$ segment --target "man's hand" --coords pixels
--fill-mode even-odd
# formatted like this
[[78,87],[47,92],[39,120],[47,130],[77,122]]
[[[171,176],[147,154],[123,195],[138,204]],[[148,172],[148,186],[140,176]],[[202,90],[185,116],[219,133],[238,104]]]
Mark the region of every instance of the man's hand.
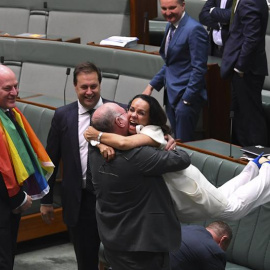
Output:
[[24,204],[17,208],[11,211],[15,214],[18,214],[23,212],[27,210],[27,209],[31,207],[32,203],[32,199],[31,196],[27,195],[26,194],[27,198]]
[[153,90],[153,88],[149,83],[145,89],[142,94],[149,95],[151,95]]
[[90,142],[90,140],[94,140],[97,141],[98,136],[100,132],[91,126],[89,126],[84,133],[84,138],[85,136],[86,141]]
[[47,224],[51,224],[53,222],[54,218],[54,210],[53,205],[41,205],[40,210],[43,221]]
[[168,134],[164,136],[165,140],[167,141],[167,145],[165,146],[165,150],[175,150],[176,144],[176,143],[173,137]]
[[100,144],[96,146],[99,148],[101,154],[104,158],[105,159],[108,161],[109,161],[115,158],[115,152],[114,148],[111,147],[101,143]]

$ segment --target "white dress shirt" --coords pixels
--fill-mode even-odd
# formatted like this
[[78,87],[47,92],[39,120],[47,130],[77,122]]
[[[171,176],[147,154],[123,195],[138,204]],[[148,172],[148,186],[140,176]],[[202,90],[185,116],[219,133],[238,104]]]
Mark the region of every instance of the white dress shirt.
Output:
[[[85,139],[83,134],[90,124],[90,117],[89,110],[82,106],[78,100],[78,129],[79,147],[81,163],[82,170],[83,188],[85,188],[86,184],[86,172],[87,168],[88,148],[88,143]],[[96,109],[103,104],[102,99],[101,97],[98,102],[94,108],[92,109]]]
[[[214,28],[212,35],[213,35],[213,40],[216,45],[221,46],[223,45],[221,34],[221,32],[222,26],[219,24],[220,29],[219,30],[215,30]],[[221,0],[220,7],[220,8],[225,9],[227,1],[228,0]],[[214,9],[211,9],[210,14],[211,12]]]

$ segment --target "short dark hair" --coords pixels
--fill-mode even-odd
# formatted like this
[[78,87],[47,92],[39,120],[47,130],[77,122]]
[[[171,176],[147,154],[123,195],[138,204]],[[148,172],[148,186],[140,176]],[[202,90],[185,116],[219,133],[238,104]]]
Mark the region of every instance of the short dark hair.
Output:
[[206,227],[212,229],[219,238],[220,236],[220,238],[225,235],[227,236],[227,238],[223,243],[225,251],[228,247],[230,243],[233,236],[232,230],[228,224],[222,221],[215,221],[211,223]]
[[102,77],[100,69],[94,64],[90,62],[85,62],[78,64],[75,68],[73,74],[73,82],[76,87],[77,83],[77,76],[81,73],[89,74],[94,72],[97,73],[98,77],[99,84],[100,82],[101,84]]
[[142,94],[138,94],[130,100],[128,106],[128,111],[130,107],[132,102],[136,99],[139,98],[145,101],[149,104],[150,111],[149,114],[150,122],[149,124],[153,125],[160,126],[164,134],[170,134],[171,131],[169,126],[167,124],[167,117],[165,112],[159,103],[154,97],[147,95]]

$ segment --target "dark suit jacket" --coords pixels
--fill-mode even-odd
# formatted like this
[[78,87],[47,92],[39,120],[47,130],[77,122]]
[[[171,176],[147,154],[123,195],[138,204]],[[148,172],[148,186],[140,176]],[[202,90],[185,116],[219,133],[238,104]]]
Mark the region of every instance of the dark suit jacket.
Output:
[[218,245],[214,240],[212,236],[203,226],[193,225],[187,226],[182,226],[182,241],[180,249],[175,251],[171,252],[170,256],[171,260],[171,270],[224,270],[226,265],[226,254]]
[[237,7],[226,44],[224,49],[221,67],[221,74],[222,78],[228,78],[233,73],[233,69],[236,68],[241,71],[246,73],[250,72],[256,75],[267,75],[268,73],[267,62],[265,48],[265,39],[268,17],[268,7],[265,0],[240,0]]
[[[78,127],[78,104],[77,101],[57,109],[53,118],[50,131],[48,137],[46,150],[52,161],[56,167],[53,174],[50,178],[48,182],[50,186],[50,192],[40,202],[44,204],[52,204],[53,200],[53,189],[60,160],[61,159],[63,164],[62,195],[63,217],[65,223],[69,226],[75,226],[77,222],[80,208],[82,188],[82,172],[79,148]],[[104,104],[109,100],[103,100]]]
[[[229,26],[231,14],[232,0],[227,0],[226,4],[224,9],[221,9],[220,6],[221,0],[207,0],[199,15],[199,20],[203,25],[207,26],[208,31],[210,31],[209,35],[210,45],[210,55],[214,54],[213,53],[213,48],[215,44],[213,40],[213,35],[212,37],[213,30],[219,30],[221,25],[221,36],[223,44],[223,47],[228,37],[229,30]],[[209,13],[211,8],[212,8],[215,7],[212,11],[213,12]]]
[[176,217],[169,192],[161,175],[166,172],[180,170],[186,168],[190,163],[189,155],[181,150],[175,151],[163,151],[150,147],[146,146],[126,151],[118,151],[114,160],[110,162],[106,162],[100,154],[98,149],[91,147],[90,156],[91,171],[93,176],[93,184],[96,192],[97,200],[97,221],[101,240],[105,247],[113,250],[122,251],[139,251],[166,252],[179,247],[181,234],[179,224]]
[[165,48],[166,38],[169,28],[169,23],[167,26],[163,41],[160,49],[160,53],[166,64],[162,68],[151,81],[150,83],[158,92],[165,84],[167,88],[167,93],[170,104],[177,104],[181,98],[191,103],[200,95],[205,101],[207,98],[207,94],[205,86],[205,76],[207,69],[208,47],[208,35],[206,31],[200,23],[193,19],[186,13],[180,22],[168,47],[167,58],[165,55]]

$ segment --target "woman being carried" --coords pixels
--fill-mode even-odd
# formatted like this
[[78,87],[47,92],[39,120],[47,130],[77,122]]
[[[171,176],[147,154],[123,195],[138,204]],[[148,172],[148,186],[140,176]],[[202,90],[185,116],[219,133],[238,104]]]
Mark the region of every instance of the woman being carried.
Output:
[[[208,218],[227,220],[237,220],[245,216],[255,208],[265,203],[270,201],[270,160],[259,157],[247,164],[241,173],[218,188],[211,184],[195,166],[191,165],[186,170],[163,174],[164,179],[175,203],[175,207],[176,213],[180,221],[185,222],[199,221]],[[129,132],[132,136],[126,137],[111,133],[103,133],[100,138],[100,132],[92,127],[89,127],[85,134],[88,141],[96,140],[99,135],[101,144],[105,144],[117,149],[126,150],[144,145],[149,145],[163,149],[167,143],[163,135],[169,133],[169,128],[166,124],[167,120],[166,114],[156,99],[150,96],[144,95],[136,95],[130,102],[128,106],[128,116],[130,123]]]

